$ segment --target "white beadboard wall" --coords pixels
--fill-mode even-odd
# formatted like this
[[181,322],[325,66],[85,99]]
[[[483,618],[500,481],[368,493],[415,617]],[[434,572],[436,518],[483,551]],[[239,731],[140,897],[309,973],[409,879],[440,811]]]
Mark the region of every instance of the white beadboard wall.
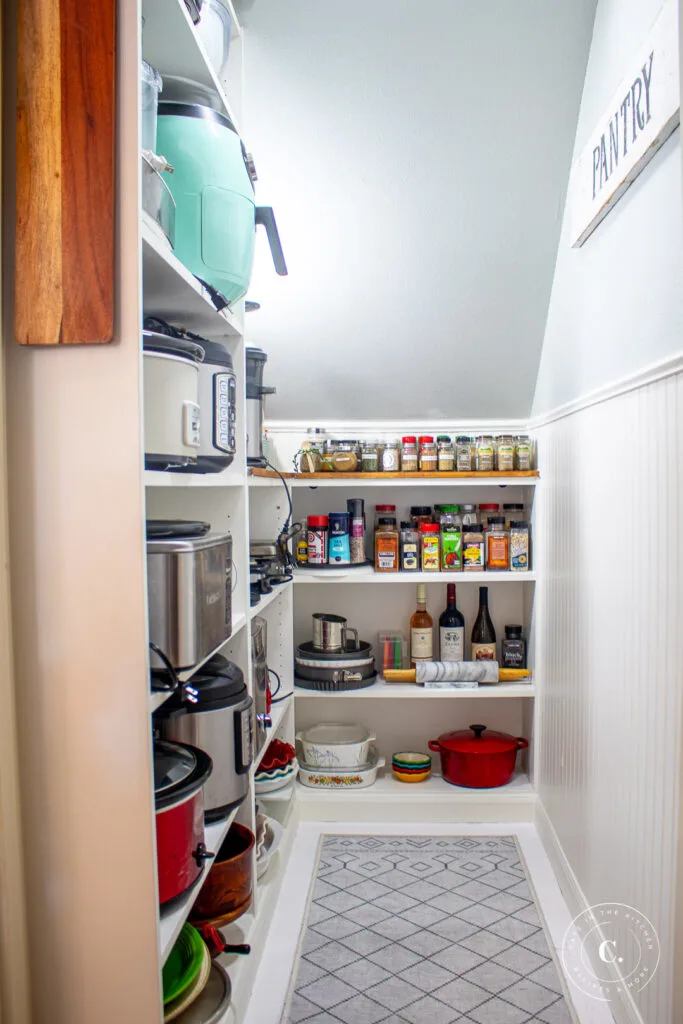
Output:
[[658,930],[662,953],[658,974],[633,1003],[613,1007],[616,1021],[673,1024],[679,1018],[673,1004],[676,940],[677,847],[679,831],[683,640],[683,548],[680,537],[683,502],[683,372],[679,372],[575,411],[535,429],[542,482],[536,494],[537,677],[543,681],[538,710],[537,779],[547,842],[555,845],[556,867],[565,859],[564,876],[572,876],[590,905],[611,900],[630,904],[646,914]]

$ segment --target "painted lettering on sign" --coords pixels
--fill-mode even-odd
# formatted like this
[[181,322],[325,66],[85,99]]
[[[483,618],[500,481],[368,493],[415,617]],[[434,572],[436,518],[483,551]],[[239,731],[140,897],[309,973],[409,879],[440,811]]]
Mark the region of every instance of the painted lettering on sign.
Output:
[[626,158],[629,150],[629,139],[635,144],[639,135],[651,121],[652,117],[650,100],[653,68],[655,54],[652,50],[648,60],[626,94],[621,104],[609,122],[607,132],[602,133],[599,144],[593,148],[593,199],[599,192],[618,168],[621,152]]

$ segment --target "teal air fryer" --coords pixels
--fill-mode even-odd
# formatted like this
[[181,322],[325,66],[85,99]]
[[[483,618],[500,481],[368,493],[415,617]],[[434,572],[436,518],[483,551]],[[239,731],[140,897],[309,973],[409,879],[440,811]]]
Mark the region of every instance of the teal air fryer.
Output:
[[173,102],[161,102],[158,111],[157,149],[175,170],[164,175],[176,205],[175,254],[192,273],[222,293],[230,304],[246,295],[251,277],[256,225],[263,224],[266,228],[276,272],[286,276],[287,271],[272,208],[255,206],[253,185],[247,164],[247,154],[234,126],[228,117],[206,106]]

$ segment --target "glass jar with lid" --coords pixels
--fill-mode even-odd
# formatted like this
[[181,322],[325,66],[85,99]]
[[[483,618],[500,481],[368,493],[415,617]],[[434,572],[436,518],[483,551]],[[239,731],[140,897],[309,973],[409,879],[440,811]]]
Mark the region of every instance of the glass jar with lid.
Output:
[[340,472],[353,472],[358,470],[361,459],[361,450],[359,442],[355,440],[339,440],[334,442],[334,448],[330,457],[333,470]]
[[412,506],[410,509],[410,518],[419,530],[421,523],[433,523],[431,506]]
[[532,448],[530,438],[525,435],[518,435],[515,440],[515,469],[519,471],[530,471],[532,468]]
[[400,467],[399,451],[398,442],[394,440],[384,442],[384,447],[382,453],[382,465],[381,467],[383,472],[398,472]]
[[474,467],[472,447],[472,440],[471,436],[461,435],[456,437],[455,452],[455,463],[456,471],[461,472],[472,472]]
[[496,438],[497,460],[497,469],[501,472],[513,472],[515,464],[515,438],[511,435],[501,435]]
[[409,435],[402,438],[401,461],[401,470],[404,472],[418,472],[418,449],[416,436]]
[[474,524],[479,523],[477,511],[477,506],[474,504],[463,504],[461,507],[462,523],[463,527],[470,524]]
[[381,518],[391,517],[396,519],[396,505],[392,504],[379,504],[375,506],[374,528],[377,529]]
[[425,435],[419,438],[420,449],[419,450],[419,470],[422,472],[433,472],[437,470],[437,463],[438,459],[437,448],[433,436]]
[[379,467],[377,446],[375,442],[369,441],[364,441],[361,446],[361,466],[362,472],[377,472]]
[[481,435],[477,437],[475,453],[475,464],[477,472],[493,472],[495,460],[495,445],[493,435]]
[[437,468],[439,472],[453,472],[455,467],[455,453],[451,438],[449,435],[439,435],[437,438]]

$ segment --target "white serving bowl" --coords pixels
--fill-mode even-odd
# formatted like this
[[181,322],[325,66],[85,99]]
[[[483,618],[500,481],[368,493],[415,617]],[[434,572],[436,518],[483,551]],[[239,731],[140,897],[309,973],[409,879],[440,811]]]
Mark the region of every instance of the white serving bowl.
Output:
[[299,761],[309,767],[330,769],[355,770],[367,765],[371,758],[371,750],[376,737],[363,726],[356,724],[330,724],[322,723],[296,733],[296,739],[300,752]]

